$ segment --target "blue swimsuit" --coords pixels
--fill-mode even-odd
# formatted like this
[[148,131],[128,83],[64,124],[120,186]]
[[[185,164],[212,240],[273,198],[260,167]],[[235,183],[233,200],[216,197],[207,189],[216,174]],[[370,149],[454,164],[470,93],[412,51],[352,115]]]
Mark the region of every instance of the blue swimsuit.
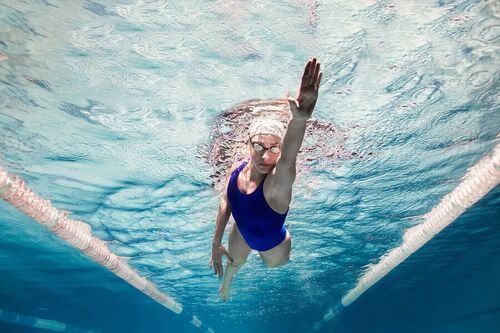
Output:
[[237,178],[242,169],[247,165],[246,161],[235,170],[231,174],[228,186],[227,195],[231,205],[232,213],[241,234],[247,243],[252,249],[260,251],[265,251],[270,249],[281,243],[286,237],[286,229],[284,224],[288,212],[281,214],[274,211],[269,205],[265,199],[263,190],[264,180],[259,185],[255,191],[249,194],[243,194],[239,189],[237,185]]

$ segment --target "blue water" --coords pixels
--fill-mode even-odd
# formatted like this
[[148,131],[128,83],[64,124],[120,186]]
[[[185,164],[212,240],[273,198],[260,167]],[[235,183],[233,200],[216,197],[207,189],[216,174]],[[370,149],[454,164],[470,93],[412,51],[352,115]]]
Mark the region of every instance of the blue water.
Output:
[[[382,255],[401,243],[402,235],[453,190],[467,170],[500,141],[499,77],[500,7],[495,1],[314,1],[310,0],[254,1],[0,1],[0,165],[23,177],[32,189],[75,218],[91,224],[94,235],[106,241],[114,252],[127,258],[131,266],[184,306],[184,315],[175,315],[105,270],[5,202],[0,202],[0,309],[34,318],[47,319],[98,332],[205,332],[208,326],[218,332],[308,332],[355,285],[359,276]],[[305,60],[313,55],[322,62],[324,76],[314,117],[336,127],[341,140],[326,141],[343,153],[334,161],[306,152],[313,160],[299,173],[287,225],[293,237],[292,257],[288,266],[269,270],[254,253],[235,278],[230,301],[224,304],[216,294],[220,283],[211,273],[208,264],[219,194],[213,187],[214,166],[207,161],[215,119],[233,105],[252,98],[281,98],[289,91],[295,94]],[[500,198],[498,187],[350,306],[320,328],[320,332],[497,332],[500,328]],[[0,321],[0,332],[46,332],[42,330]],[[204,323],[201,330],[188,323],[193,314]]]

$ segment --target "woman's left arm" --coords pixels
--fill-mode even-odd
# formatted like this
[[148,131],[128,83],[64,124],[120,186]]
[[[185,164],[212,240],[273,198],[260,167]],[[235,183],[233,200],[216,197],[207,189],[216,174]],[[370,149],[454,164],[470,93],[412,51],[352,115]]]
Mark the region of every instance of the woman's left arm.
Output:
[[320,71],[320,64],[314,57],[306,64],[297,98],[289,98],[290,109],[292,114],[284,137],[281,146],[281,154],[272,175],[272,189],[276,196],[281,197],[286,201],[291,195],[292,186],[295,179],[296,171],[296,159],[304,138],[307,120],[311,117],[313,111],[318,97],[318,92],[322,74]]

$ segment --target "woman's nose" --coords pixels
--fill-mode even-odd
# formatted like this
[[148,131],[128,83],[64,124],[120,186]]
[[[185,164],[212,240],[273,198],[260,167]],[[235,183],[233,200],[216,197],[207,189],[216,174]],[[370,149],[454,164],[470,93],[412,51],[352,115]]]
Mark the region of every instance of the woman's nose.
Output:
[[272,157],[273,154],[268,150],[266,150],[263,155],[262,158],[263,159],[268,160],[272,159],[273,155]]

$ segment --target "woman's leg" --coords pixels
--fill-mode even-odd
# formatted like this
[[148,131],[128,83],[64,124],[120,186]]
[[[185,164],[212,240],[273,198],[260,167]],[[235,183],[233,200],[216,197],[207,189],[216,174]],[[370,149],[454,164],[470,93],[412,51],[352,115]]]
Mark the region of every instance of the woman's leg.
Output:
[[273,248],[269,250],[265,251],[260,251],[259,253],[266,266],[271,268],[280,266],[284,265],[289,261],[291,249],[291,238],[290,234],[287,229],[286,238],[279,244]]
[[226,270],[225,270],[223,282],[219,290],[219,292],[223,300],[226,301],[229,296],[229,292],[230,288],[234,275],[245,262],[248,256],[251,251],[251,249],[243,238],[239,231],[237,227],[236,222],[233,222],[233,226],[229,235],[229,243],[228,250],[233,262],[227,261]]

